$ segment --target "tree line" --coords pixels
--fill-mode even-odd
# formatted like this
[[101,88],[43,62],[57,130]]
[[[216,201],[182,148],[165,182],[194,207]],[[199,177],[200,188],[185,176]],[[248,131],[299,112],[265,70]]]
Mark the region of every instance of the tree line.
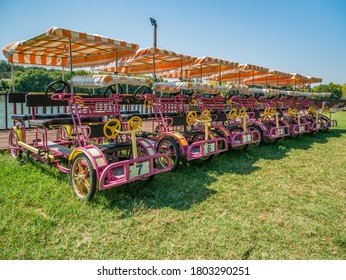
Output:
[[[35,67],[14,66],[14,74],[15,92],[40,92],[44,91],[47,85],[53,81],[62,80],[68,81],[70,78],[69,70],[64,72],[64,78],[62,75],[62,71],[55,69],[49,69],[42,67]],[[314,92],[331,92],[331,96],[328,98],[332,100],[339,99],[346,99],[346,84],[341,85],[339,84],[330,83],[328,84],[322,84],[307,90]],[[12,90],[11,69],[11,65],[5,60],[0,60],[0,91],[8,92]],[[93,74],[89,71],[85,70],[75,70],[72,75],[84,75]],[[79,89],[78,92],[89,92],[89,89]],[[97,89],[95,93],[102,93],[103,89]],[[288,91],[293,88],[287,88]]]

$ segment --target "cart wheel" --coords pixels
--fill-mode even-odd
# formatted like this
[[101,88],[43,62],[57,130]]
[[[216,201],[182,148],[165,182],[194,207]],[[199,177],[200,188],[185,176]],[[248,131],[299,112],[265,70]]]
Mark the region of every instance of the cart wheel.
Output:
[[12,157],[17,159],[22,157],[22,151],[18,150],[19,146],[18,145],[19,137],[18,133],[14,130],[12,130],[9,136],[9,142],[10,150]]
[[69,137],[69,133],[66,127],[64,126],[60,126],[62,127],[59,127],[56,133],[56,140],[66,140],[66,141],[70,140]]
[[[178,145],[172,138],[166,137],[165,137],[158,142],[157,147],[157,152],[159,153],[166,154],[169,158],[171,161],[172,166],[171,171],[171,172],[175,172],[178,168],[180,160],[180,151]],[[159,163],[163,166],[167,166],[168,164],[166,160],[159,158]]]
[[82,200],[91,200],[95,194],[96,188],[96,176],[95,171],[89,159],[83,154],[78,154],[73,160],[72,165],[70,171],[70,178],[73,190],[78,197]]
[[[263,135],[261,131],[256,127],[252,126],[248,126],[248,129],[251,131],[258,132],[258,135],[256,134],[253,134],[255,139],[253,140],[257,140],[257,142],[252,144],[248,144],[246,148],[244,150],[248,148],[249,147],[254,147],[258,146],[262,143],[262,139]],[[256,136],[257,135],[257,138]]]
[[[231,148],[234,150],[245,150],[247,148],[248,144],[244,144],[242,145],[237,146]],[[237,132],[243,132],[243,129],[237,128],[235,128],[231,130],[230,129],[230,133],[231,135]]]
[[330,123],[330,119],[328,117],[324,116],[322,116],[321,119],[322,124],[321,127],[324,127],[320,129],[321,132],[325,132],[329,130],[329,129],[330,128],[325,126],[328,125]]

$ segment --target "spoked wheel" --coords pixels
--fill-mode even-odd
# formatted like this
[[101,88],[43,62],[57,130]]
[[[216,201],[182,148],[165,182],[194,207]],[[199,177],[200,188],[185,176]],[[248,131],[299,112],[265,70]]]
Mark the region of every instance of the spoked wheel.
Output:
[[62,126],[58,128],[56,135],[56,140],[62,140],[69,141],[70,139],[68,129],[67,130],[66,126]]
[[[270,139],[269,137],[264,137],[264,142],[265,142],[269,144],[275,143],[279,141],[279,138]],[[266,126],[268,130],[268,132],[272,129],[270,128],[276,127],[275,124],[271,123],[267,124]]]
[[321,119],[322,124],[321,125],[322,128],[320,130],[321,132],[325,132],[329,130],[329,129],[330,128],[325,126],[328,125],[330,123],[330,119],[328,117],[324,116],[322,116]]
[[248,126],[248,130],[250,130],[252,132],[257,132],[259,133],[255,133],[251,134],[253,135],[253,141],[257,141],[254,143],[248,144],[246,148],[250,148],[259,146],[262,142],[262,134],[260,130],[256,127],[252,126]]
[[78,154],[74,159],[70,171],[70,178],[73,190],[78,197],[82,200],[91,200],[95,194],[96,188],[96,176],[95,171],[89,159],[83,154]]
[[[213,132],[217,137],[221,138],[225,138],[225,137],[222,132],[218,131],[220,130],[215,129]],[[226,148],[226,146],[224,142],[222,140],[219,144],[218,142],[218,150],[222,150]]]
[[[178,145],[172,138],[166,137],[165,137],[158,142],[157,147],[157,152],[160,153],[167,155],[168,157],[171,161],[172,169],[171,167],[171,172],[175,172],[178,168],[180,161],[180,151]],[[168,166],[168,161],[164,158],[159,158],[159,163],[164,167]]]
[[12,157],[17,159],[22,157],[22,151],[19,150],[18,141],[20,141],[20,139],[18,133],[14,130],[12,130],[9,136],[9,142],[10,150]]
[[[246,144],[242,144],[244,145],[239,145],[231,148],[235,149],[233,150],[244,150],[246,149],[248,145]],[[231,135],[237,132],[243,132],[243,130],[239,128],[235,128],[231,130],[230,133]]]

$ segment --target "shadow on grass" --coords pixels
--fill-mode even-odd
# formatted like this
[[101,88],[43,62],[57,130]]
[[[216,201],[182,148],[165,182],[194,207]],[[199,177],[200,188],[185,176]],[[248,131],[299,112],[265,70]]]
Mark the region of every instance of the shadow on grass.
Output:
[[193,161],[187,164],[181,164],[177,172],[173,173],[164,173],[156,176],[153,182],[149,183],[141,181],[104,191],[99,193],[99,199],[104,201],[105,207],[109,209],[118,209],[124,212],[124,217],[134,215],[137,210],[142,208],[151,209],[158,209],[167,207],[178,210],[188,210],[194,205],[203,202],[217,192],[207,187],[217,180],[215,174],[219,175],[228,174],[238,174],[243,175],[250,174],[260,168],[254,164],[260,160],[279,160],[285,157],[290,150],[297,149],[306,150],[316,143],[323,144],[328,142],[330,138],[338,138],[346,134],[346,130],[338,129],[333,129],[327,132],[321,132],[315,135],[304,135],[295,140],[289,138],[275,144],[265,145],[246,151],[229,151],[221,155],[217,156],[210,162],[203,162]]

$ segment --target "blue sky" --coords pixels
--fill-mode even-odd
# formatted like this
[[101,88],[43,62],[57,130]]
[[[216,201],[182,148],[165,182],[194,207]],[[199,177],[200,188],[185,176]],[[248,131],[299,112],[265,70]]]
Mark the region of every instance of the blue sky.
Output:
[[[181,0],[170,1],[160,0],[120,0],[85,1],[77,0],[44,1],[40,0],[0,0],[0,49],[13,42],[27,39],[42,33],[50,27],[55,26],[90,33],[95,33],[116,39],[136,43],[143,47],[151,46],[153,42],[152,27],[148,17],[154,17],[158,23],[158,47],[193,56],[210,56],[242,63],[250,63],[281,71],[323,78],[323,83],[346,83],[346,0],[292,0],[288,1],[270,0],[235,0],[201,0],[197,1]],[[0,59],[5,59],[1,52]]]

